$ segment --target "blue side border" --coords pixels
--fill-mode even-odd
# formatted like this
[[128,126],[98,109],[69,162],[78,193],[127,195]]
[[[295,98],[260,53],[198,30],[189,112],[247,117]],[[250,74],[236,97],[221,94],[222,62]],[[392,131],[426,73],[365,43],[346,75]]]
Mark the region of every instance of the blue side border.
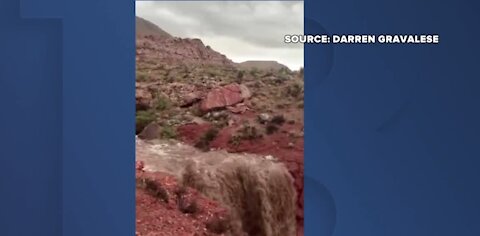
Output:
[[480,30],[475,25],[480,19],[478,1],[380,1],[376,0],[358,1],[307,1],[305,3],[305,32],[323,34],[440,34],[440,45],[305,45],[305,235],[370,236],[480,235],[480,208],[479,167],[480,113],[477,108],[480,101],[478,59]]
[[126,0],[74,1],[49,0],[45,1],[21,0],[6,0],[0,2],[0,108],[0,168],[2,193],[0,199],[0,235],[24,236],[31,235],[135,235],[134,135],[135,19],[135,2]]

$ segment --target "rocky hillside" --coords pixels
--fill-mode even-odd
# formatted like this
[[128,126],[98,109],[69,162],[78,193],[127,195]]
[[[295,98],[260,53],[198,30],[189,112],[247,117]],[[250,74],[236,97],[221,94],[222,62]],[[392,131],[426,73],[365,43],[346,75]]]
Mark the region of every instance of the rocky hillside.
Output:
[[[138,138],[146,141],[163,140],[176,140],[182,145],[187,145],[201,152],[208,152],[207,156],[213,156],[216,149],[232,153],[249,153],[267,157],[267,162],[278,161],[285,165],[285,169],[291,176],[293,182],[283,181],[284,186],[277,189],[295,189],[294,197],[290,191],[278,192],[280,198],[296,199],[296,203],[289,216],[296,218],[297,225],[288,228],[297,230],[297,235],[302,235],[303,219],[303,73],[299,71],[291,71],[283,67],[273,68],[252,68],[239,66],[220,53],[203,44],[202,40],[139,34],[137,39],[136,117]],[[257,234],[253,233],[256,229],[247,228],[254,223],[248,222],[249,217],[236,217],[241,221],[236,225],[248,225],[245,231],[246,235],[272,236],[281,236],[274,230],[270,230],[275,222],[264,225]],[[231,204],[242,200],[216,198],[217,203],[228,209],[235,209]],[[263,179],[251,178],[250,186],[270,186]],[[273,199],[263,196],[262,204],[275,206]],[[180,183],[186,182],[182,176],[174,173],[166,173],[177,178]],[[139,228],[147,228],[144,224],[151,224],[151,220],[141,221]],[[194,186],[194,189],[207,195],[213,193]],[[199,170],[209,169],[201,162],[197,162]],[[246,208],[259,208],[247,202],[242,202]],[[151,172],[169,172],[168,170],[146,169]],[[146,147],[137,145],[137,153]],[[169,166],[176,163],[165,163],[161,166]],[[249,168],[243,168],[242,172],[249,172]],[[271,222],[261,218],[258,222]],[[260,213],[249,218],[261,217]],[[176,162],[178,158],[165,160]],[[177,169],[184,169],[186,166],[180,165]],[[231,196],[243,196],[239,193]],[[151,235],[169,235],[152,233]]]

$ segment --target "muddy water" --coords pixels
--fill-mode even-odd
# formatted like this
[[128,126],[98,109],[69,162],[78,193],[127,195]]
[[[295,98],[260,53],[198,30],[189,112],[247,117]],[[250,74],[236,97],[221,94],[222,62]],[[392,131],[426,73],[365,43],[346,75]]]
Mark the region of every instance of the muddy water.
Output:
[[146,171],[159,171],[174,175],[185,185],[195,188],[207,196],[220,202],[231,211],[232,218],[230,235],[237,236],[245,235],[254,236],[295,236],[296,219],[296,193],[291,175],[283,164],[275,161],[271,156],[261,156],[250,154],[232,154],[222,150],[202,152],[188,145],[175,141],[166,141],[162,140],[148,141],[136,139],[136,151],[137,159],[144,162]]

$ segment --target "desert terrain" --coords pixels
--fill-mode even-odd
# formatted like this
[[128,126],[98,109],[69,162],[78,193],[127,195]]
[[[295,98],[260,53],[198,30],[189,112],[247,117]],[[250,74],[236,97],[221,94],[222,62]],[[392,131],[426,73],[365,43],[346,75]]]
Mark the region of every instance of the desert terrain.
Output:
[[152,23],[137,17],[136,67],[136,120],[137,236],[191,236],[195,235],[278,236],[303,235],[303,157],[304,153],[303,120],[303,69],[293,71],[275,61],[251,61],[236,63],[197,39],[175,37]]

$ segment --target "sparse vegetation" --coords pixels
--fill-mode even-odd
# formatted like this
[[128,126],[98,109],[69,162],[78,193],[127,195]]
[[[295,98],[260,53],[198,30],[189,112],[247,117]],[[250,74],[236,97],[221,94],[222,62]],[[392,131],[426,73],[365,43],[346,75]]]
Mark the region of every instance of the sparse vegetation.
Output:
[[206,132],[202,136],[197,142],[195,145],[195,147],[199,149],[204,151],[208,151],[210,147],[210,143],[215,139],[218,134],[219,130],[215,127],[212,127]]
[[[299,71],[292,71],[280,64],[256,62],[251,63],[252,67],[246,68],[230,62],[226,57],[196,41],[174,38],[167,40],[146,37],[137,39],[137,132],[144,130],[137,140],[137,159],[145,163],[145,169],[137,167],[137,209],[142,209],[137,226],[141,235],[169,232],[169,226],[175,226],[175,233],[181,232],[186,234],[265,235],[295,235],[295,220],[299,215],[298,200],[302,196],[294,193],[300,186],[303,167],[300,146],[304,142],[300,137],[303,121],[299,103],[303,103],[303,81],[299,78]],[[201,153],[191,148],[192,143],[197,149],[210,152],[210,147],[235,151],[234,145],[242,145],[235,150],[245,154],[220,151]],[[231,87],[221,91],[221,86],[235,83],[243,84],[249,89]],[[138,176],[155,176],[149,184]],[[153,139],[177,139],[186,144],[175,145],[179,142]],[[295,164],[291,174],[288,169]],[[225,146],[226,137],[230,145]],[[260,158],[261,154],[272,154]],[[280,164],[286,157],[288,162]],[[185,218],[182,214],[193,214]],[[176,221],[183,217],[181,223]],[[291,184],[294,177],[295,185]],[[154,170],[159,173],[149,173]]]
[[232,135],[234,136],[231,136],[228,142],[230,145],[237,146],[239,145],[241,141],[241,137],[237,135]]
[[187,200],[185,196],[187,192],[187,187],[183,186],[180,187],[175,190],[175,197],[176,195],[178,209],[183,213],[186,214],[194,214],[198,212],[199,212],[199,207],[196,200],[188,201]]
[[167,204],[169,202],[169,198],[168,193],[165,188],[158,183],[153,180],[146,178],[142,178],[137,181],[137,187],[144,188],[148,194],[152,195],[154,197],[163,201]]
[[231,227],[229,218],[226,218],[214,217],[207,222],[206,226],[207,230],[213,233],[218,234],[223,234],[229,231]]
[[136,80],[140,82],[146,81],[148,78],[147,74],[141,72],[137,72],[136,75]]
[[268,124],[267,124],[266,128],[266,132],[269,136],[270,135],[278,131],[279,127],[274,124],[270,123]]
[[162,138],[170,139],[174,139],[177,138],[177,134],[175,128],[171,126],[166,125],[162,127],[161,134]]
[[141,132],[147,125],[154,121],[155,121],[156,117],[155,113],[151,111],[147,111],[141,110],[142,111],[137,111],[136,116],[136,132],[137,134]]
[[158,111],[163,111],[169,108],[170,106],[170,102],[166,97],[159,95],[156,100],[155,107]]
[[260,134],[255,126],[246,125],[241,129],[239,130],[240,134],[240,137],[245,140],[251,140],[256,139],[261,137],[261,134]]
[[242,128],[237,131],[237,134],[230,137],[229,142],[230,145],[238,146],[242,140],[254,140],[260,138],[264,137],[263,136],[258,130],[255,126],[251,126],[247,124],[245,124]]
[[270,122],[277,125],[283,125],[285,122],[286,121],[283,115],[277,115],[273,117]]
[[188,202],[183,198],[179,198],[178,201],[178,207],[181,212],[185,214],[193,214],[198,213],[199,209],[198,205],[196,200],[190,201],[192,202]]
[[303,91],[303,87],[300,84],[296,83],[288,87],[287,88],[286,94],[294,98],[299,98]]
[[236,77],[236,81],[237,83],[241,83],[243,82],[244,74],[245,72],[241,70],[239,72],[238,70]]

